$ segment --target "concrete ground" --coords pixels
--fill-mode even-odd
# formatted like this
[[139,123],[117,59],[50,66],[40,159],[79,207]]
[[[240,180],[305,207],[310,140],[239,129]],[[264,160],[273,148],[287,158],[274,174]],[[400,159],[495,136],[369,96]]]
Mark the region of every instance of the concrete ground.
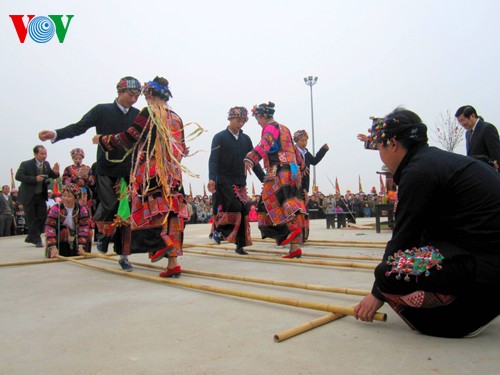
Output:
[[[219,294],[129,277],[68,262],[52,262],[40,264],[24,264],[0,267],[0,374],[316,374],[424,374],[498,374],[500,370],[500,318],[474,339],[444,339],[429,337],[413,332],[386,304],[380,311],[387,313],[387,322],[362,323],[348,316],[279,343],[272,340],[276,334],[323,316],[326,312]],[[214,245],[208,238],[209,224],[189,225],[185,233],[185,244],[200,244],[199,248],[187,248],[180,262],[183,269],[236,275],[266,279],[369,290],[373,279],[372,270],[271,260],[281,258],[276,254],[250,253],[268,260],[248,259],[244,256],[222,257],[187,252],[193,250],[232,255],[234,246],[223,242],[217,250],[202,245]],[[211,278],[184,273],[178,281],[278,297],[286,297],[309,302],[350,306],[361,300],[359,296]],[[388,241],[390,231],[327,229],[322,219],[311,222],[311,240],[348,241]],[[0,238],[0,264],[43,259],[43,251],[25,243],[23,236]],[[338,259],[316,258],[313,254],[382,256],[381,248],[334,246],[309,241],[303,248],[305,260],[342,261]],[[102,259],[86,259],[85,263],[116,270],[120,269],[117,263]],[[285,251],[265,242],[256,242],[249,249],[278,252]],[[160,271],[137,266],[133,273],[156,277]],[[131,261],[147,263],[146,254],[131,255]],[[348,263],[376,264],[369,261],[343,260]],[[252,234],[255,239],[260,233],[252,222]],[[365,224],[373,219],[360,219],[358,223]],[[166,260],[154,264],[164,266]]]

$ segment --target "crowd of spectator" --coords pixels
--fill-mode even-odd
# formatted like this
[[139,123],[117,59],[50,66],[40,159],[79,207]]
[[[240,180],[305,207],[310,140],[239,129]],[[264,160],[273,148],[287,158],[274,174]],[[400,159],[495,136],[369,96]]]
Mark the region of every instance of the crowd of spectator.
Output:
[[[387,200],[394,201],[396,196],[393,191],[385,195],[359,193],[353,194],[348,191],[345,195],[335,194],[324,195],[321,191],[308,196],[307,209],[311,219],[325,219],[327,214],[336,213],[352,213],[355,218],[370,217],[374,216],[373,205]],[[8,185],[4,185],[2,192],[2,197],[8,206],[3,213],[10,216],[9,232],[0,233],[0,236],[26,234],[27,232],[23,206],[17,199],[18,189],[9,189]],[[197,195],[193,197],[190,194],[187,199],[190,217],[189,224],[207,223],[211,223],[213,219],[214,211],[212,195]],[[52,205],[60,200],[60,197],[49,189],[49,198],[47,202],[48,211]],[[252,211],[252,207],[256,208],[259,200],[259,195],[254,195],[248,203],[250,211]],[[256,215],[251,217],[251,221],[257,221]]]
[[338,194],[330,194],[327,196],[320,192],[310,195],[306,206],[311,219],[325,219],[327,214],[336,213],[343,213],[352,214],[353,218],[374,217],[374,205],[379,203],[394,202],[398,199],[395,191],[389,191],[386,195],[382,194],[375,194],[371,193],[367,194],[361,192],[355,194],[348,192],[344,195]]

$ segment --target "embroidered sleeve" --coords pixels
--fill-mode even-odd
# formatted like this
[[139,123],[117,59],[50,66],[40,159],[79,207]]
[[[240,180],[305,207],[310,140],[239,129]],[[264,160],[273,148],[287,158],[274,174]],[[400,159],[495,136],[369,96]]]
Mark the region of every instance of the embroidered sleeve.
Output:
[[59,206],[60,205],[56,204],[51,207],[46,220],[45,227],[46,238],[47,248],[49,248],[53,246],[57,246],[57,233],[58,219],[60,212]]
[[279,129],[272,125],[268,124],[263,128],[262,132],[262,136],[260,142],[247,154],[245,159],[247,159],[253,163],[254,165],[259,163],[260,160],[264,158],[266,154],[270,151],[278,140],[279,136]]
[[80,206],[80,208],[77,226],[78,244],[79,246],[83,246],[87,243],[89,234],[89,213],[87,209],[83,206]]
[[99,138],[99,145],[106,151],[110,151],[114,149],[128,149],[132,148],[134,144],[138,142],[139,138],[145,127],[148,122],[149,114],[148,109],[144,108],[136,118],[133,123],[126,131],[119,133],[107,135],[101,135]]

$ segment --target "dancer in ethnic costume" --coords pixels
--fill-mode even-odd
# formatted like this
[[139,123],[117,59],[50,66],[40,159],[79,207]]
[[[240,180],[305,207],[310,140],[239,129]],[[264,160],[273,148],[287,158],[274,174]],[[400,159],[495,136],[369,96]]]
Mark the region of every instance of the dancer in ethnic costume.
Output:
[[427,146],[427,128],[417,114],[402,108],[398,108],[385,118],[375,118],[369,139],[371,147],[378,150],[382,161],[394,175],[394,180],[398,186],[398,204],[392,238],[388,243],[384,255],[384,261],[377,266],[372,292],[362,300],[355,309],[355,316],[364,321],[371,321],[375,312],[386,302],[400,315],[411,328],[428,335],[446,337],[470,337],[478,333],[500,313],[500,305],[497,299],[500,282],[500,176],[495,170],[482,161]]
[[[245,107],[234,107],[229,110],[228,116],[229,124],[225,130],[218,133],[213,138],[209,163],[209,175],[208,190],[214,194],[212,198],[217,206],[221,204],[221,209],[217,210],[214,225],[214,238],[216,242],[221,234],[229,242],[236,244],[236,253],[243,255],[249,254],[242,248],[252,245],[250,234],[248,199],[244,161],[244,157],[253,147],[250,137],[242,132],[242,128],[248,120],[248,113]],[[259,179],[263,181],[264,173],[260,165],[256,164],[253,169]]]
[[300,258],[302,254],[300,247],[303,241],[302,230],[304,223],[303,216],[306,212],[301,185],[302,172],[305,168],[302,157],[294,145],[290,131],[287,127],[276,122],[273,117],[275,111],[273,102],[267,104],[262,104],[253,108],[252,112],[262,129],[262,135],[259,144],[251,151],[247,155],[245,159],[245,169],[248,173],[260,160],[264,160],[264,167],[266,171],[261,197],[258,205],[259,227],[263,238],[269,237],[275,239],[280,246],[290,243],[290,252],[284,258]]
[[166,271],[159,274],[163,277],[179,277],[182,271],[176,258],[182,255],[184,221],[188,216],[182,186],[182,168],[180,161],[187,153],[184,136],[183,122],[179,116],[168,107],[167,102],[172,96],[165,78],[156,77],[153,81],[146,83],[142,91],[149,105],[141,111],[130,128],[124,132],[112,135],[96,135],[93,141],[107,151],[117,148],[124,148],[133,153],[129,188],[131,196],[131,241],[130,252],[135,253],[150,252],[151,261],[155,262],[167,255],[168,263]]
[[71,150],[70,154],[74,164],[65,168],[62,177],[63,185],[72,183],[75,184],[81,188],[81,197],[79,203],[82,205],[86,206],[89,211],[91,210],[91,206],[92,190],[95,185],[95,178],[90,167],[82,163],[85,156],[83,149],[79,148],[75,148]]
[[48,214],[45,226],[45,231],[47,240],[46,249],[46,257],[50,258],[54,258],[59,254],[63,256],[71,256],[82,255],[88,242],[92,239],[89,231],[89,213],[84,205],[78,203],[81,197],[81,188],[74,184],[67,184],[62,187],[61,202],[52,206]]

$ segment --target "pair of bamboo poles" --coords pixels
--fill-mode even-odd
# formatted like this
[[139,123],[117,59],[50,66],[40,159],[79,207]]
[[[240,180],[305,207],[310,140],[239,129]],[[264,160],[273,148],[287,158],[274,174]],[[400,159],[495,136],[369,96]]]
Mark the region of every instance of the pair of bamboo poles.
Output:
[[[80,261],[86,258],[98,258],[110,260],[109,256],[87,254],[83,256],[69,258],[58,256],[58,259],[46,259],[30,261],[5,263],[0,266],[9,266],[48,263],[59,261],[68,261],[80,265],[104,271],[150,281],[161,282],[182,287],[200,290],[209,292],[274,303],[329,312],[329,314],[276,334],[273,340],[280,342],[347,315],[354,315],[354,305],[350,307],[302,301],[295,299],[264,295],[252,292],[238,291],[229,289],[191,283],[183,281],[150,276],[137,273],[131,273],[90,264]],[[234,280],[286,287],[299,288],[310,290],[348,294],[362,296],[367,295],[369,291],[355,289],[273,280],[241,276],[190,270],[183,270],[183,273],[201,276]],[[368,264],[364,267],[358,267],[352,263],[320,261],[320,265],[351,267],[371,269],[375,266]],[[282,261],[318,264],[315,260],[284,260],[280,258],[260,257],[251,257],[260,260],[274,259]],[[164,269],[150,264],[132,263],[138,266],[153,269]],[[387,317],[382,313],[378,313],[374,316],[374,320],[385,321]],[[219,255],[211,253],[186,250],[194,253],[206,255]],[[204,246],[186,244],[186,247],[206,247]],[[259,251],[265,253],[277,253],[266,251]],[[363,259],[367,260],[378,260],[376,259]]]

